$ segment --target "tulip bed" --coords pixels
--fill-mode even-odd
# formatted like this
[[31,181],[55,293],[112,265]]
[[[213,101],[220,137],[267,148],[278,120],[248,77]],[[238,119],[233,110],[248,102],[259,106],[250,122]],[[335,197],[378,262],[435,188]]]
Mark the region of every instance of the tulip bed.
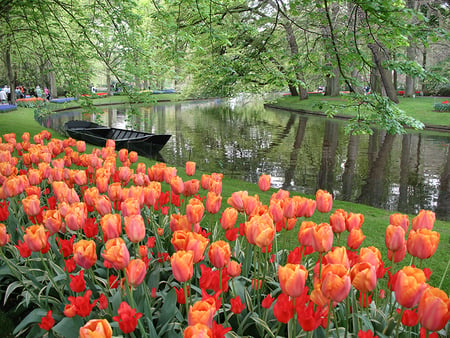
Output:
[[[385,233],[386,257],[375,246],[363,246],[364,215],[339,209],[332,211],[333,198],[327,191],[319,190],[314,199],[293,195],[283,190],[274,193],[267,204],[263,204],[257,195],[250,196],[247,191],[236,191],[222,203],[222,174],[201,175],[201,179],[182,180],[175,168],[158,163],[150,167],[138,162],[137,154],[123,149],[116,151],[114,142],[109,140],[104,148],[87,153],[85,142],[69,139],[54,139],[47,130],[32,137],[26,132],[18,140],[15,134],[5,134],[0,140],[0,266],[1,296],[5,305],[15,306],[25,312],[13,332],[14,336],[83,337],[107,337],[127,335],[133,337],[399,337],[445,336],[449,326],[450,302],[447,293],[441,289],[447,269],[438,285],[430,285],[426,260],[436,252],[440,236],[433,228],[435,217],[434,212],[423,210],[410,221],[407,215],[392,214]],[[262,175],[258,185],[263,193],[270,189],[270,176]],[[289,236],[299,240],[294,249],[287,249],[283,239]],[[195,175],[195,163],[187,162],[184,173],[189,177]],[[321,222],[311,222],[311,215],[319,213]]]

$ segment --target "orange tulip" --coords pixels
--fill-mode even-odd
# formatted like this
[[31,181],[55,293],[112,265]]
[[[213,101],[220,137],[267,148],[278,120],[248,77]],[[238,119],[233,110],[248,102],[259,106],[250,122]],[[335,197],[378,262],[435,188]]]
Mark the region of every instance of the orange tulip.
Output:
[[79,338],[112,338],[112,329],[109,323],[106,319],[94,319],[89,321],[83,326],[79,330]]
[[[38,185],[42,182],[43,176],[42,172],[38,169],[36,169],[30,168],[28,172],[28,178],[30,185]],[[4,176],[10,176],[4,173],[3,173]]]
[[124,217],[133,215],[137,215],[140,214],[140,206],[139,201],[135,198],[127,198],[126,200],[122,202],[121,206],[122,214]]
[[358,290],[363,293],[367,293],[375,289],[377,281],[377,276],[375,266],[367,262],[361,262],[363,263],[358,263],[353,266],[350,273],[352,285]]
[[221,225],[224,230],[228,230],[234,228],[234,226],[237,220],[238,215],[238,211],[234,208],[230,207],[224,210],[220,219],[220,221]]
[[94,241],[90,240],[81,240],[73,244],[73,254],[75,263],[79,266],[85,269],[89,269],[91,267],[95,264],[97,260],[96,249],[96,245]]
[[86,151],[86,145],[85,141],[81,141],[81,140],[76,142],[76,148],[79,153],[81,153]]
[[407,248],[406,241],[403,246],[400,250],[394,252],[390,250],[388,250],[387,254],[388,260],[392,261],[396,263],[400,262],[401,261],[405,258],[407,250]]
[[179,282],[185,282],[191,279],[193,275],[193,260],[194,256],[192,251],[180,250],[176,252],[171,256],[171,261],[172,271],[175,279]]
[[272,243],[275,236],[275,228],[273,224],[273,220],[268,213],[264,213],[266,214],[253,216],[250,220],[244,224],[245,230],[245,234],[247,241],[251,244],[256,245],[261,248],[267,247]]
[[322,291],[321,286],[321,282],[317,279],[313,284],[313,290],[311,291],[310,298],[313,303],[319,307],[319,309],[322,309],[328,305],[330,301],[330,299],[325,296]]
[[209,243],[209,240],[200,234],[189,231],[179,230],[173,233],[171,241],[176,251],[182,250],[187,251],[192,251],[193,255],[194,255],[193,259],[194,263],[200,262],[204,257],[204,253]]
[[254,213],[255,209],[261,205],[261,201],[260,203],[259,198],[256,194],[255,196],[246,196],[243,198],[244,206],[244,211],[248,216],[252,216]]
[[98,174],[97,172],[96,181],[96,186],[99,192],[101,193],[105,193],[107,190],[109,184],[110,176],[111,175],[102,174]]
[[122,223],[122,219],[119,214],[107,214],[103,216],[102,215],[100,222],[103,234],[103,238],[104,242],[106,242],[110,239],[116,238],[121,236]]
[[348,270],[350,268],[350,264],[346,248],[344,247],[335,247],[325,255],[325,262],[328,264],[341,264],[345,266]]
[[323,213],[327,213],[331,211],[332,206],[333,202],[333,198],[332,196],[329,192],[319,189],[316,193],[316,208],[319,212]]
[[120,270],[124,268],[128,265],[130,259],[130,255],[126,245],[123,239],[119,237],[120,238],[116,238],[108,240],[105,245],[105,250],[102,254],[102,257],[117,270]]
[[314,229],[317,225],[317,224],[311,221],[303,221],[301,224],[298,234],[298,240],[301,245],[306,246],[312,246],[313,238],[312,239],[313,233],[313,227]]
[[207,190],[211,192],[214,192],[219,195],[222,191],[222,181],[220,180],[214,179],[210,179],[209,181],[209,185]]
[[202,189],[207,190],[209,189],[209,184],[211,179],[211,175],[205,174],[204,173],[201,177],[200,182],[200,187],[201,185]]
[[356,250],[361,244],[366,237],[360,228],[353,228],[350,232],[347,238],[347,244],[349,248]]
[[87,178],[86,171],[82,170],[76,170],[74,176],[74,183],[79,186],[82,186],[87,184]]
[[367,262],[375,266],[376,272],[383,264],[381,253],[378,248],[377,248],[373,246],[368,246],[370,247],[364,247],[360,249],[359,255],[357,261],[359,263],[363,262]]
[[412,228],[413,230],[424,229],[432,230],[433,228],[436,217],[434,212],[433,211],[425,210],[420,210],[419,214],[417,216],[413,218],[412,223]]
[[227,203],[231,206],[235,208],[239,212],[243,212],[244,210],[244,198],[248,196],[248,192],[246,191],[236,191],[238,192],[233,192],[230,198],[228,198]]
[[188,161],[187,161],[185,165],[185,172],[187,176],[193,176],[195,173],[196,166],[196,162]]
[[193,179],[184,182],[184,186],[183,195],[187,197],[197,194],[200,186],[200,184],[199,180],[195,179]]
[[286,294],[291,297],[296,297],[300,296],[303,292],[308,274],[307,270],[303,265],[297,264],[289,264],[289,263],[284,266],[279,266],[278,270],[278,274],[281,290]]
[[212,214],[216,214],[219,210],[221,206],[222,197],[213,192],[208,192],[206,200],[206,209],[208,213]]
[[30,196],[25,197],[22,201],[23,210],[25,211],[26,215],[32,217],[37,216],[40,212],[41,211],[40,206],[40,200],[38,196],[34,195],[30,195]]
[[352,229],[360,229],[364,221],[364,217],[363,214],[355,213],[351,213],[351,212],[347,214],[346,221],[346,228],[348,232],[351,232]]
[[143,281],[145,277],[147,270],[147,269],[146,265],[144,261],[140,259],[134,259],[129,261],[129,263],[125,270],[128,282],[132,287],[136,287],[140,285]]
[[332,229],[330,225],[326,223],[322,223],[312,228],[312,245],[313,249],[317,252],[326,252],[330,250],[332,246],[333,242],[333,233]]
[[59,232],[62,228],[62,218],[60,212],[57,210],[46,210],[43,214],[43,223],[45,228],[52,234]]
[[270,175],[261,175],[258,182],[259,189],[264,192],[269,190],[271,186],[271,179]]
[[186,215],[188,219],[188,221],[192,224],[200,223],[201,220],[203,216],[205,208],[202,202],[199,200],[195,198],[191,198],[189,201],[188,205],[186,207]]
[[276,223],[282,220],[284,215],[284,205],[283,201],[273,199],[273,200],[270,201],[269,208],[269,212],[274,222],[275,223]]
[[232,277],[236,277],[240,275],[241,273],[241,267],[242,263],[237,263],[236,261],[232,260],[230,260],[227,266],[227,271],[228,275]]
[[344,232],[346,229],[346,225],[345,221],[347,214],[343,209],[336,209],[334,213],[333,214],[329,216],[329,222],[331,226],[334,233],[338,234]]
[[297,204],[295,200],[296,199],[290,198],[288,197],[283,200],[283,216],[287,218],[292,218],[296,216]]
[[119,150],[119,160],[122,162],[126,162],[128,159],[128,150],[124,148]]
[[151,182],[143,189],[144,199],[144,204],[148,206],[154,206],[160,196],[161,190],[161,183],[159,182]]
[[406,241],[405,238],[405,232],[403,228],[399,226],[389,225],[386,230],[385,237],[385,244],[388,250],[395,251],[402,249]]
[[213,316],[214,316],[216,310],[215,305],[210,302],[206,300],[201,300],[196,302],[189,308],[188,319],[188,325],[190,326],[198,324],[202,324],[208,327],[212,327]]
[[119,166],[119,170],[118,174],[120,181],[126,184],[130,179],[133,173],[133,171],[130,167],[124,166],[120,167]]
[[418,315],[421,326],[430,331],[438,331],[444,328],[448,322],[450,318],[450,300],[445,292],[437,288],[432,287],[428,287],[424,292],[418,306]]
[[164,163],[157,163],[149,168],[148,169],[148,175],[150,180],[153,181],[162,182],[164,179],[164,171],[166,167],[166,164]]
[[76,231],[82,228],[85,223],[86,223],[87,219],[87,208],[85,203],[82,202],[71,204],[65,216],[65,220],[67,227],[73,231]]
[[407,249],[409,254],[415,257],[422,259],[426,259],[431,257],[435,252],[437,248],[439,243],[440,235],[438,232],[429,230],[429,229],[422,228],[417,230],[410,230],[407,241]]
[[192,231],[192,225],[191,222],[190,224],[186,215],[176,214],[171,214],[169,223],[171,231],[174,232],[178,230]]
[[177,176],[174,176],[170,179],[169,183],[172,190],[176,195],[179,195],[183,193],[184,189],[184,183],[181,177]]
[[7,230],[5,224],[1,223],[0,224],[0,247],[5,246],[10,240],[10,238],[8,234],[7,235]]
[[87,188],[84,192],[84,200],[87,205],[93,207],[95,204],[95,199],[101,195],[96,187],[89,187],[91,188]]
[[213,337],[213,333],[210,327],[207,326],[199,323],[194,325],[186,327],[184,331],[184,338],[211,338]]
[[144,221],[143,217],[139,214],[140,215],[133,215],[124,217],[124,219],[125,231],[129,240],[134,243],[137,243],[143,240],[145,236],[146,232]]
[[227,242],[220,240],[215,242],[214,242],[210,245],[208,253],[209,259],[212,265],[217,268],[220,269],[225,268],[228,263],[230,259],[231,255],[231,250],[230,246]]
[[321,276],[321,289],[324,296],[331,300],[336,302],[340,302],[346,298],[350,290],[351,286],[351,282],[349,274],[348,269],[344,266],[340,264],[329,264],[324,266]]
[[[130,151],[128,155],[129,160],[132,164],[133,163],[137,162],[138,158],[138,155],[136,151]],[[145,167],[144,169],[144,174],[145,172]]]
[[398,303],[404,307],[409,308],[415,307],[418,303],[424,291],[427,287],[425,273],[420,269],[410,266],[405,266],[400,271],[399,269],[393,290],[395,291],[395,297]]
[[107,215],[105,214],[110,214],[112,211],[111,201],[109,200],[108,196],[104,195],[99,195],[99,196],[95,198],[94,203],[95,208],[98,213],[102,216]]
[[108,186],[108,196],[111,201],[120,201],[122,198],[122,186],[120,182],[114,182]]
[[177,175],[177,169],[174,167],[165,167],[164,170],[164,182],[168,184],[170,184],[171,179]]
[[32,252],[36,252],[46,247],[48,240],[48,239],[45,228],[41,225],[33,225],[25,229],[25,233],[23,238],[25,243]]
[[408,215],[402,214],[400,213],[390,214],[390,224],[401,227],[404,229],[405,233],[408,231],[409,224],[409,220]]

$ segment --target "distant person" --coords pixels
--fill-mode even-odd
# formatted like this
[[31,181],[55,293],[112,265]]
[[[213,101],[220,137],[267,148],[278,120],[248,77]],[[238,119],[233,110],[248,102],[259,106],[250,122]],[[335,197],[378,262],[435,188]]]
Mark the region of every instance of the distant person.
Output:
[[46,100],[50,100],[50,93],[47,87],[44,88],[45,98]]
[[370,92],[370,88],[371,87],[368,86],[364,87],[365,93],[365,95],[368,95]]
[[8,103],[8,99],[7,94],[3,88],[1,91],[0,89],[0,100],[2,104],[6,104]]
[[39,85],[37,86],[36,87],[35,92],[37,97],[41,98],[42,96],[42,91]]

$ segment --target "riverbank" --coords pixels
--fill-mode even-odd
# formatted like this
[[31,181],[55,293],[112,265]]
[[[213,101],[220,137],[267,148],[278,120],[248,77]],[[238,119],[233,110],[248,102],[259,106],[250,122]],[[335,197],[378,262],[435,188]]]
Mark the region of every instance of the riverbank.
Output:
[[[335,118],[348,120],[356,116],[356,112],[348,107],[345,97],[326,97],[322,95],[310,95],[307,100],[299,100],[298,97],[285,96],[281,97],[274,101],[266,104],[265,106],[272,109],[280,109],[307,114],[311,114],[326,117],[326,110],[332,107],[338,107],[338,114],[334,115]],[[425,129],[440,132],[450,132],[450,112],[438,112],[434,111],[434,104],[443,102],[449,99],[445,97],[424,97],[408,98],[400,97],[400,102],[398,107],[404,111],[410,116],[420,121],[425,124]]]

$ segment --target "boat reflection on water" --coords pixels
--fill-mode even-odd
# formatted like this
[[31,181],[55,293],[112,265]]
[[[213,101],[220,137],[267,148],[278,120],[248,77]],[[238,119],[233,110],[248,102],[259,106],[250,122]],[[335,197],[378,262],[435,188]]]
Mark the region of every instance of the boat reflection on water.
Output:
[[[415,214],[422,209],[433,210],[439,219],[450,219],[450,133],[413,132],[403,135],[390,135],[382,130],[373,129],[373,135],[346,135],[344,129],[345,123],[341,121],[277,110],[264,109],[262,102],[230,105],[228,101],[209,100],[205,101],[158,104],[139,107],[139,114],[130,114],[125,106],[111,106],[102,108],[104,112],[101,116],[89,116],[90,121],[99,120],[100,124],[121,128],[129,126],[133,129],[154,133],[172,134],[172,138],[160,152],[164,162],[176,166],[183,167],[187,161],[196,161],[198,170],[206,173],[221,172],[227,177],[257,183],[261,174],[271,174],[272,187],[289,190],[304,195],[314,195],[317,189],[324,189],[332,193],[335,199],[366,204],[392,211]],[[63,112],[47,127],[57,129],[69,119],[76,119],[74,112]]]

